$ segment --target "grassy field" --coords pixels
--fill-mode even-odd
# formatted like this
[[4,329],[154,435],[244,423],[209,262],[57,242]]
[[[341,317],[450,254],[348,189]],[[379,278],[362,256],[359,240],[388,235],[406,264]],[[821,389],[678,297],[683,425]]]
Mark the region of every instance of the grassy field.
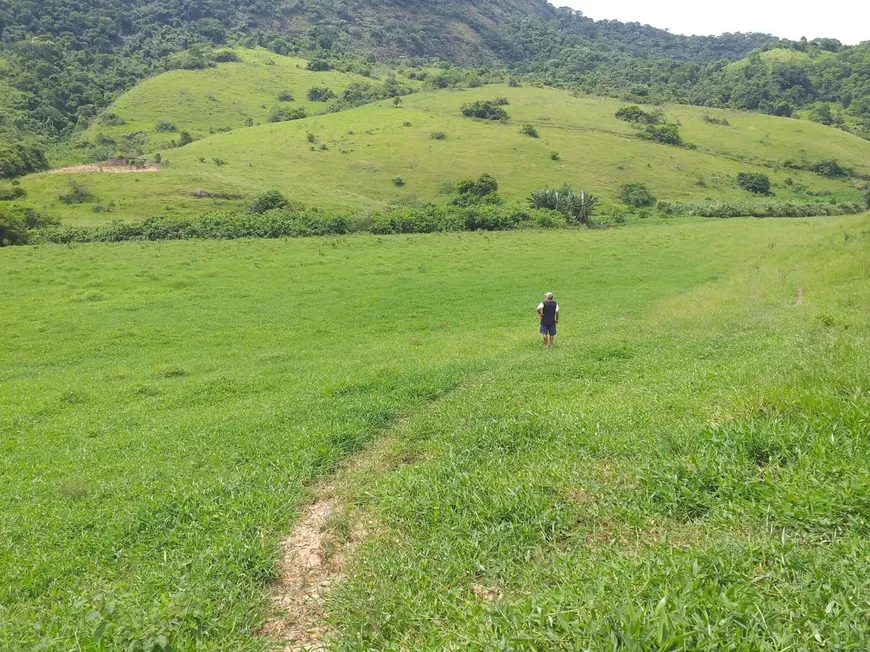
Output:
[[[219,130],[244,128],[246,119],[251,118],[256,125],[266,124],[273,109],[304,109],[308,115],[317,115],[327,112],[328,102],[310,102],[306,97],[309,89],[316,86],[326,86],[339,96],[353,81],[379,85],[383,81],[337,71],[315,72],[307,70],[307,60],[283,56],[261,49],[234,48],[241,62],[221,63],[215,67],[202,70],[174,70],[146,80],[122,96],[106,110],[122,118],[125,124],[114,125],[98,120],[84,134],[83,139],[94,142],[100,135],[117,140],[138,133],[147,135],[147,147],[153,152],[166,148],[173,139],[177,140],[179,131],[187,131],[196,139],[206,138]],[[158,132],[155,127],[160,120],[176,126],[177,132]],[[401,83],[412,88],[419,86],[419,82],[400,77]],[[291,94],[293,101],[281,101],[278,96],[285,91]]]
[[[275,188],[296,201],[333,209],[364,210],[383,206],[393,198],[413,195],[425,200],[443,201],[443,184],[487,172],[498,178],[505,198],[522,201],[534,188],[568,182],[603,198],[602,211],[620,209],[616,196],[625,182],[645,182],[659,199],[697,201],[707,198],[733,200],[752,198],[733,182],[738,172],[755,171],[770,174],[777,199],[857,201],[862,196],[850,180],[832,179],[781,167],[786,160],[810,162],[833,158],[863,174],[870,174],[870,142],[815,123],[755,114],[680,106],[663,107],[668,120],[678,121],[685,140],[698,146],[695,151],[636,139],[632,126],[613,115],[622,103],[608,98],[574,97],[564,90],[493,85],[481,88],[417,93],[404,99],[401,109],[386,101],[339,113],[215,134],[182,148],[162,151],[165,168],[155,173],[113,174],[39,174],[22,179],[28,202],[73,224],[98,224],[113,219],[135,219],[157,215],[186,215],[246,205],[255,194]],[[197,80],[196,103],[189,111],[202,131],[216,120],[209,116],[203,89],[221,86],[212,76],[244,75],[243,64],[225,64],[212,71],[167,73]],[[470,101],[506,96],[511,120],[506,124],[477,122],[461,116],[460,106]],[[153,120],[159,111],[179,111],[170,100],[153,101],[161,94],[136,90],[118,101],[117,108],[136,102],[143,121]],[[93,196],[84,203],[68,205],[57,200],[73,181],[85,184]],[[240,122],[249,109],[237,109],[229,96],[213,110],[227,110]],[[174,78],[145,82],[175,93]],[[703,114],[728,118],[729,126],[705,123]],[[519,132],[522,125],[533,124],[540,136],[534,139]],[[228,86],[224,93],[247,93],[242,85]],[[291,67],[297,77],[316,74]],[[132,109],[117,109],[119,114],[132,115]],[[435,132],[443,132],[444,140],[432,139]],[[209,196],[193,196],[200,189]]]
[[[870,214],[842,218],[660,222],[616,230],[343,238],[267,241],[137,243],[0,249],[4,287],[0,307],[0,533],[0,639],[9,650],[217,649],[258,651],[281,536],[289,531],[313,479],[331,472],[341,460],[377,438],[393,438],[407,464],[348,490],[348,500],[377,523],[326,606],[338,649],[742,649],[863,649],[867,646],[870,425]],[[554,290],[565,311],[556,350],[540,351],[533,308],[544,290]]]

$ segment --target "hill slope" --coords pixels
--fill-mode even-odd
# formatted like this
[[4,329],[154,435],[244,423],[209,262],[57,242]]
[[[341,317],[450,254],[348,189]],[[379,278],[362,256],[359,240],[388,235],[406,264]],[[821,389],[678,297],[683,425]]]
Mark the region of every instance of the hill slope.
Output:
[[[413,195],[426,200],[437,200],[444,183],[487,172],[496,176],[507,199],[522,200],[534,188],[567,182],[602,196],[612,206],[622,183],[645,182],[661,200],[740,199],[749,196],[732,182],[740,171],[759,171],[771,175],[778,199],[806,199],[814,193],[830,193],[830,198],[859,199],[859,195],[850,182],[781,167],[786,160],[810,162],[834,158],[862,175],[870,174],[870,142],[815,123],[730,111],[716,111],[683,106],[663,107],[667,119],[680,122],[683,138],[697,146],[694,150],[640,140],[631,125],[614,117],[621,102],[602,98],[576,97],[562,90],[494,85],[475,89],[426,92],[405,97],[401,109],[388,100],[339,113],[217,134],[179,149],[163,151],[165,168],[155,173],[123,174],[44,174],[27,177],[21,183],[29,193],[27,200],[48,212],[79,223],[93,223],[115,218],[134,219],[151,215],[196,213],[222,206],[244,205],[257,193],[274,188],[301,202],[330,208],[357,209],[380,206],[397,197]],[[462,117],[462,104],[502,96],[508,100],[509,123],[491,123]],[[86,185],[93,196],[86,203],[66,205],[57,200],[72,180]],[[519,132],[522,125],[533,124],[540,137],[532,138]],[[728,125],[714,124],[704,119],[705,114],[728,120]],[[143,105],[142,115],[152,115],[151,109]],[[393,181],[399,176],[405,184],[400,188]],[[193,196],[201,189],[206,199]],[[439,131],[445,138],[432,138]]]

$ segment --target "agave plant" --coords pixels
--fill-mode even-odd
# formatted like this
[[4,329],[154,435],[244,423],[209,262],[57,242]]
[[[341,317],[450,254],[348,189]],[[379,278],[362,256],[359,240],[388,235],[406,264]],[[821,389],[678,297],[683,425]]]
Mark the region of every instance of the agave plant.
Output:
[[575,221],[583,224],[587,224],[597,202],[597,198],[584,191],[575,192],[570,186],[566,185],[559,189],[544,188],[533,191],[528,199],[529,206],[533,208],[555,210],[561,212]]

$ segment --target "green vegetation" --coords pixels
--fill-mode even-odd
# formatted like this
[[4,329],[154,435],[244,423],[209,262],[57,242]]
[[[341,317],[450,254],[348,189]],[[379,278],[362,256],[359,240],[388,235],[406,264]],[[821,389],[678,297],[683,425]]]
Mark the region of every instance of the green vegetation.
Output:
[[563,214],[572,221],[583,224],[589,224],[590,220],[598,199],[584,191],[575,192],[570,186],[566,185],[559,189],[544,188],[533,191],[528,199],[528,203],[532,208],[556,211]]
[[530,137],[534,138],[538,138],[539,134],[537,130],[533,125],[529,124],[524,124],[519,132]]
[[484,120],[499,121],[506,121],[510,118],[507,112],[503,107],[505,103],[494,100],[479,100],[469,104],[464,104],[461,108],[462,114],[467,117],[476,118]]
[[[794,202],[860,202],[862,195],[851,178],[827,178],[805,169],[786,168],[786,162],[835,160],[858,175],[870,175],[870,143],[813,122],[777,119],[761,115],[668,105],[661,110],[698,149],[676,148],[635,138],[633,125],[613,117],[621,102],[600,98],[575,97],[562,90],[491,85],[462,91],[448,89],[405,96],[402,110],[394,110],[389,99],[350,110],[281,123],[242,129],[246,110],[238,113],[239,127],[230,132],[209,134],[204,120],[195,117],[195,130],[176,109],[164,118],[202,138],[180,149],[162,149],[160,171],[122,174],[88,173],[74,175],[106,205],[114,201],[112,212],[94,213],[91,204],[64,205],[57,200],[71,178],[66,174],[31,175],[20,180],[28,202],[42,212],[73,224],[97,224],[116,219],[193,216],[204,212],[246,208],[256,196],[273,188],[296,201],[330,210],[364,211],[383,208],[398,194],[391,180],[399,175],[423,202],[442,200],[439,189],[445,181],[476,177],[486,170],[499,180],[505,201],[523,203],[532,189],[569,183],[600,197],[599,215],[624,208],[617,195],[627,181],[646,184],[659,199],[682,202],[740,201],[744,193],[733,183],[738,172],[751,171],[769,175],[778,200]],[[506,96],[516,127],[491,121],[468,120],[461,116],[461,105]],[[141,115],[163,110],[136,89]],[[305,134],[314,132],[329,151],[311,151]],[[533,124],[540,136],[533,140],[517,132],[520,124]],[[731,120],[727,128],[700,120],[702,114]],[[130,119],[120,129],[139,130]],[[209,75],[215,68],[184,73]],[[304,90],[311,85],[302,78],[297,85]],[[448,137],[436,142],[432,135],[440,132]],[[555,165],[551,155],[555,150],[561,155]],[[228,163],[218,169],[214,158]],[[144,121],[151,130],[156,118]],[[197,197],[192,194],[199,189],[208,194]],[[283,108],[298,109],[299,101]]]
[[629,183],[622,186],[619,193],[619,200],[628,205],[638,208],[651,206],[655,204],[656,198],[646,185],[641,183]]
[[756,194],[769,194],[771,187],[770,179],[767,175],[760,173],[742,172],[737,175],[736,180],[738,186],[743,189]]
[[[840,647],[862,646],[868,551],[867,479],[870,346],[866,254],[870,215],[791,221],[660,222],[613,230],[265,240],[101,244],[0,249],[3,291],[0,331],[11,346],[0,348],[3,482],[0,559],[0,629],[7,649],[265,649],[260,632],[283,538],[315,480],[370,441],[392,442],[388,459],[344,493],[349,517],[365,517],[367,536],[325,605],[340,649],[443,649],[458,639],[477,649],[498,641],[517,649],[603,648],[615,640],[644,649],[666,646],[710,650],[725,646],[813,648],[818,638]],[[544,288],[555,291],[564,311],[556,350],[540,352],[533,307]],[[312,301],[320,328],[312,336]]]

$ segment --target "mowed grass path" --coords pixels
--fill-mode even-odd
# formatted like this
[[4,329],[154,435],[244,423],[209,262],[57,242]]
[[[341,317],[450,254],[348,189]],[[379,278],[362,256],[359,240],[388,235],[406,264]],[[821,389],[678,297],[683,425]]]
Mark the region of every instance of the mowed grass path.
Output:
[[[4,249],[0,253],[4,290],[0,303],[0,501],[0,639],[11,649],[193,649],[256,650],[281,536],[289,530],[311,479],[329,473],[341,459],[389,431],[417,462],[359,490],[358,501],[383,527],[365,544],[347,582],[328,605],[343,647],[441,649],[446,645],[511,648],[712,647],[724,640],[750,647],[864,643],[867,558],[868,327],[870,215],[834,219],[661,222],[619,230],[218,242],[183,242]],[[565,309],[558,350],[540,352],[533,309],[543,290],[554,290]]]

